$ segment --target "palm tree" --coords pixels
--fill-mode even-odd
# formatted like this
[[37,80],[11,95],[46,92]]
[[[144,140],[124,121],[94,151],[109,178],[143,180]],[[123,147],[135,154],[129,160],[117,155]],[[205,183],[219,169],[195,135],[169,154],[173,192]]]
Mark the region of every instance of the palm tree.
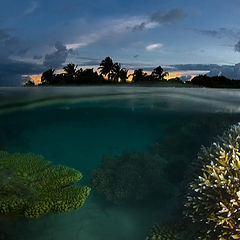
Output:
[[103,75],[106,77],[106,75],[109,81],[111,77],[111,72],[113,69],[113,64],[114,66],[112,59],[110,57],[106,57],[105,59],[101,61],[100,66],[98,69],[100,69],[101,76],[102,75]]
[[113,79],[114,82],[118,82],[120,77],[121,66],[122,65],[118,63],[114,63],[110,74],[112,79]]
[[137,69],[137,71],[136,69],[132,75],[133,77],[132,81],[134,82],[138,82],[146,80],[146,78],[147,74],[143,72],[143,69]]
[[43,72],[42,76],[41,77],[41,83],[45,85],[46,84],[54,84],[54,82],[56,75],[54,74],[55,70],[53,69],[48,69],[47,71]]
[[64,67],[63,68],[63,69],[67,75],[71,75],[71,76],[75,77],[77,70],[77,65],[73,64],[74,63],[70,63],[68,64]]
[[65,70],[66,78],[67,78],[69,83],[73,83],[75,81],[77,73],[77,65],[73,64],[74,63],[70,63],[68,64],[64,67],[63,68],[64,72]]
[[166,72],[163,72],[163,68],[160,66],[159,66],[155,68],[152,73],[152,76],[154,80],[165,80],[165,76],[166,76],[170,73]]
[[129,69],[123,68],[120,70],[119,76],[122,83],[126,83],[127,78],[128,80],[128,74],[127,76],[128,70]]

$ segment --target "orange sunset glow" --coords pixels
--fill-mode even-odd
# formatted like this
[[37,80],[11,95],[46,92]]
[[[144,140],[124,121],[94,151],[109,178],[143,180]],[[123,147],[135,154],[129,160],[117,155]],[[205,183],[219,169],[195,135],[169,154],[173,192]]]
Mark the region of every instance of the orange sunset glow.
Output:
[[[169,73],[166,77],[167,80],[173,78],[179,77],[180,78],[182,76],[187,75],[191,75],[191,78],[195,77],[198,74],[194,72],[184,71],[183,72],[179,71],[180,72],[169,72]],[[34,74],[29,76],[32,81],[37,85],[41,83],[41,78],[42,74]],[[129,70],[128,72],[129,76],[127,80],[129,82],[131,82],[132,78],[132,75],[130,74],[133,74],[134,70]],[[145,71],[146,73],[150,75],[152,73],[149,71]]]
[[37,85],[41,83],[41,75],[43,74],[37,74],[35,75],[30,75],[30,79]]

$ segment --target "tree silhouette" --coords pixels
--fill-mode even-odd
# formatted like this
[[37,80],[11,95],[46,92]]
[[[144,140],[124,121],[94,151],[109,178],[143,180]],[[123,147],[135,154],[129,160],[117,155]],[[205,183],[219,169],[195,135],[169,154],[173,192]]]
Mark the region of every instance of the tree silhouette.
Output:
[[119,82],[121,68],[121,64],[117,63],[114,63],[110,74],[111,76],[111,80],[112,78],[114,82]]
[[132,81],[134,82],[138,82],[145,81],[146,79],[147,74],[143,72],[143,69],[137,69],[137,71],[136,69],[132,75],[133,77]]
[[73,83],[76,77],[77,71],[77,65],[73,64],[74,63],[71,63],[67,64],[64,68],[63,66],[63,70],[64,70],[68,80],[71,83]]
[[94,68],[88,69],[83,70],[81,67],[77,72],[75,83],[76,81],[76,84],[98,84],[103,82],[103,79],[100,74],[100,77],[97,72],[92,69]]
[[73,64],[74,63],[71,63],[67,64],[64,68],[63,66],[63,70],[67,73],[66,74],[70,75],[75,76],[77,69],[77,65]]
[[161,66],[157,66],[159,67],[156,67],[153,71],[151,75],[154,81],[155,80],[165,80],[165,76],[169,75],[168,74],[168,72],[163,72],[163,68]]
[[114,66],[112,59],[110,57],[106,57],[105,59],[101,61],[100,66],[98,69],[100,69],[101,76],[102,75],[103,75],[108,78],[109,81],[111,78],[111,73],[113,69],[113,64]]
[[128,72],[128,69],[124,68],[123,67],[120,71],[119,76],[122,83],[126,83],[127,78],[128,80],[128,74],[127,76]]
[[55,83],[55,77],[56,75],[54,74],[55,70],[53,69],[49,69],[43,73],[41,77],[41,84],[46,85],[50,85]]

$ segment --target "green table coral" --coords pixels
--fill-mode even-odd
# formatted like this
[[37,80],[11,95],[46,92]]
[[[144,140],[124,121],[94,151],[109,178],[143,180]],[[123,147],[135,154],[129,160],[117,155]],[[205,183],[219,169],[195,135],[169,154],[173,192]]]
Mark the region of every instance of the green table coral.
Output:
[[206,148],[203,147],[199,154],[198,159],[202,164],[202,165],[199,175],[189,185],[186,204],[185,202],[187,216],[191,218],[194,223],[199,226],[198,235],[198,239],[214,239],[225,240],[240,239],[240,158],[240,123],[232,126],[229,130],[224,133],[222,137],[219,137],[218,142],[214,142],[210,147]]
[[0,214],[6,216],[10,215],[23,216],[27,218],[38,218],[51,213],[58,213],[80,208],[84,203],[90,192],[90,188],[86,186],[80,186],[76,184],[82,177],[81,173],[75,169],[63,166],[53,166],[40,155],[15,153],[11,154],[0,150],[0,176],[1,180],[0,185]]

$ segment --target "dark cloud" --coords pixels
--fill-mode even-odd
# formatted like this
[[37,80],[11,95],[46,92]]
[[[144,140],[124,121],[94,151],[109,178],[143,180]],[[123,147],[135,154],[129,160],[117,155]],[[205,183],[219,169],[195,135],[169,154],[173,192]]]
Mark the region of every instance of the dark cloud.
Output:
[[62,64],[64,64],[67,58],[69,53],[70,53],[70,50],[67,50],[66,46],[59,42],[58,41],[55,45],[56,52],[55,50],[53,53],[49,54],[46,55],[44,60],[43,65],[49,68],[57,68],[62,66]]
[[167,24],[175,22],[181,20],[187,16],[187,15],[183,10],[179,8],[175,8],[175,9],[170,10],[166,12],[164,11],[158,11],[154,13],[150,16],[150,20],[153,22],[156,22],[160,24]]
[[146,23],[144,22],[140,23],[142,24],[135,25],[132,29],[133,32],[138,31],[143,31],[145,29]]
[[[17,85],[21,84],[24,80],[23,75],[39,74],[46,70],[47,67],[55,67],[60,65],[65,61],[67,56],[69,52],[63,44],[59,43],[55,44],[56,51],[53,53],[45,55],[45,65],[33,63],[25,62],[23,57],[28,53],[31,47],[30,43],[18,37],[10,35],[7,30],[0,29],[0,85]],[[37,55],[33,57],[33,60],[39,60],[43,58]],[[53,64],[53,66],[47,66],[47,64]]]
[[149,20],[145,22],[143,22],[134,26],[129,27],[130,30],[134,32],[138,31],[142,31],[146,29],[147,24],[152,22],[160,24],[170,24],[178,21],[181,20],[187,16],[187,14],[181,9],[177,8],[166,11],[158,11],[149,16]]
[[208,71],[214,68],[216,68],[220,67],[219,65],[215,64],[176,64],[174,65],[170,65],[169,68],[170,70],[179,71],[195,70],[204,71]]
[[240,40],[235,44],[234,49],[236,52],[240,52]]
[[215,38],[220,38],[218,39],[224,38],[239,39],[240,37],[240,33],[239,29],[223,28],[220,28],[216,29],[193,29],[194,31],[203,35],[204,35]]
[[46,70],[42,65],[32,63],[28,63],[10,60],[5,59],[5,61],[0,63],[0,85],[17,85],[21,84],[24,80],[21,75],[39,74]]
[[29,74],[37,73],[41,73],[43,69],[41,65],[26,63],[22,61],[12,60],[12,57],[19,57],[25,55],[28,51],[30,47],[26,42],[17,37],[13,36],[11,36],[7,30],[1,29],[0,30],[0,85],[18,85],[22,83],[23,79],[22,80],[22,75]]
[[197,31],[204,35],[211,36],[209,37],[221,38],[222,37],[222,33],[220,31],[214,30],[199,30]]

